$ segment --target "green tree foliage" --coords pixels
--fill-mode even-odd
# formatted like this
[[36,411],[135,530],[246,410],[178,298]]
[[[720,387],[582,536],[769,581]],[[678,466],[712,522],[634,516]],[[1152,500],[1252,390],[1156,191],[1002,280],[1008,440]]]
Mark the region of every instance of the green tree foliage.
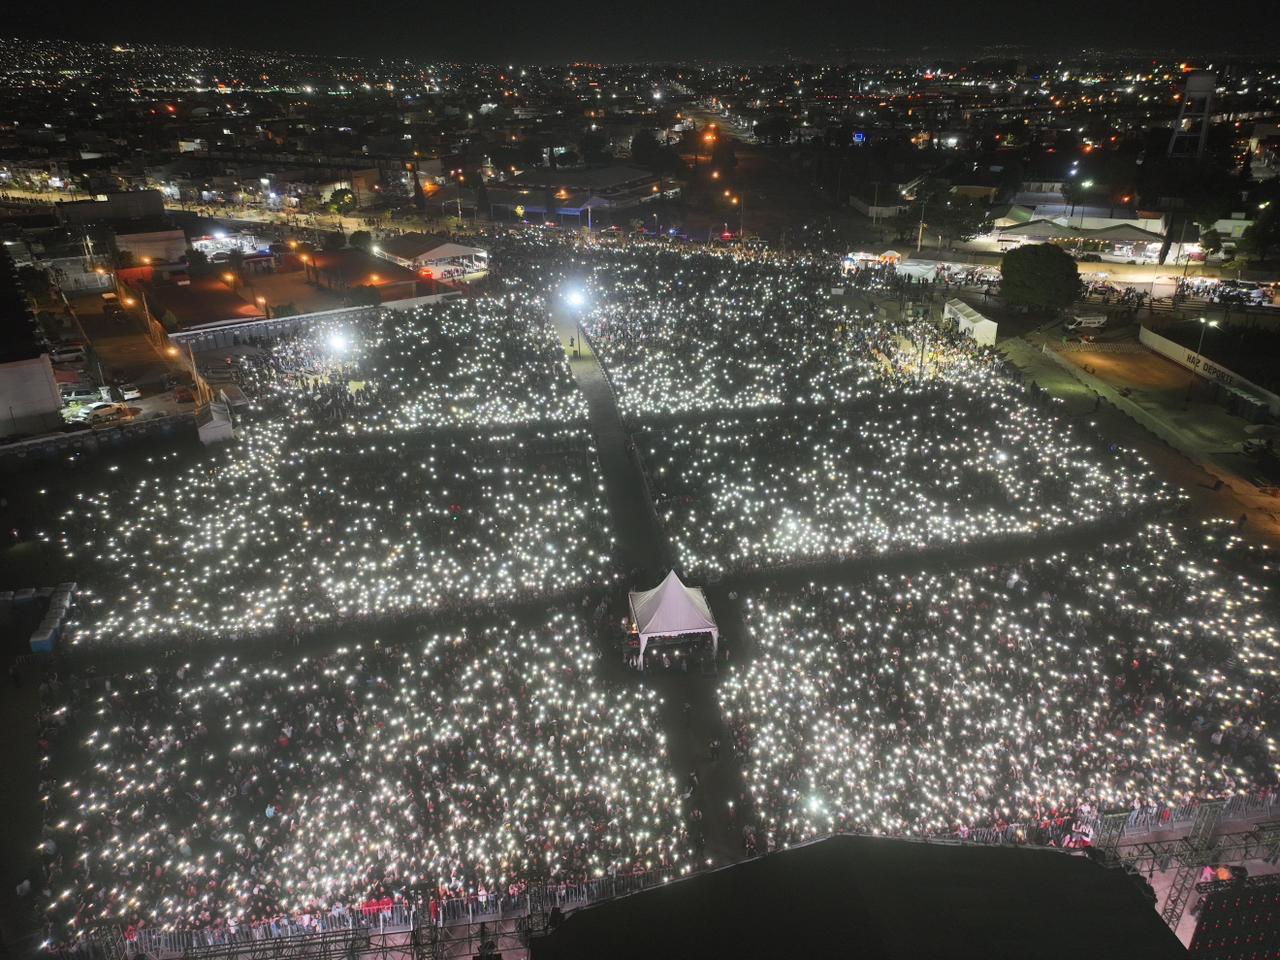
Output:
[[948,247],[956,241],[968,241],[981,234],[987,233],[992,227],[992,219],[983,203],[972,198],[956,195],[950,195],[944,198],[939,197],[932,209],[925,210],[925,219],[929,228],[941,237]]
[[1035,244],[1022,246],[1006,253],[1003,258],[1001,293],[1009,305],[1058,311],[1069,306],[1079,297],[1080,283],[1076,262],[1065,251],[1051,244]]
[[1086,192],[1080,182],[1075,178],[1069,178],[1064,180],[1060,189],[1064,202],[1073,208],[1083,202],[1086,196]]
[[1280,246],[1280,207],[1275,203],[1270,203],[1260,211],[1252,224],[1244,229],[1238,249],[1255,260],[1266,260],[1271,252]]
[[352,232],[348,239],[348,243],[351,247],[365,252],[369,251],[372,246],[372,236],[369,231],[361,230],[357,230]]
[[1200,231],[1199,242],[1201,248],[1206,256],[1212,256],[1221,252],[1223,248],[1223,243],[1221,235],[1216,229],[1209,227]]
[[325,207],[332,213],[345,213],[355,208],[355,196],[352,190],[348,188],[338,188],[332,192]]
[[326,251],[335,251],[343,249],[346,245],[346,240],[343,234],[339,233],[326,233],[322,242],[322,248]]

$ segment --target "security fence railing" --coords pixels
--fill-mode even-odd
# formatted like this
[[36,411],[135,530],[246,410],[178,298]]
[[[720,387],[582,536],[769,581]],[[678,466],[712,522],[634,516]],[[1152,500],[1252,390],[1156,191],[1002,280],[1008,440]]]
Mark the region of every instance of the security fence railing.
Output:
[[[665,884],[683,875],[677,868],[665,868],[636,873],[621,873],[578,882],[547,882],[530,885],[519,892],[474,893],[463,897],[384,900],[249,923],[185,931],[134,929],[124,932],[125,955],[162,960],[271,939],[356,933],[394,934],[432,925],[442,927],[544,915],[557,908],[565,912]],[[1041,821],[970,830],[940,839],[990,845],[1021,845],[1086,846],[1094,839],[1103,819],[1098,813],[1086,812]],[[1151,834],[1175,831],[1189,827],[1200,804],[1196,802],[1175,805],[1153,802],[1131,810],[1120,835],[1123,842],[1134,842]],[[1280,793],[1234,796],[1223,804],[1220,823],[1243,823],[1280,817]]]

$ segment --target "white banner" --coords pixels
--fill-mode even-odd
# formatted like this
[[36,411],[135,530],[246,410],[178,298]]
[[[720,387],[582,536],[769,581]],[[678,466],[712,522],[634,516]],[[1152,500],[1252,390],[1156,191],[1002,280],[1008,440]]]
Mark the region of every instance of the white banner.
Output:
[[1280,415],[1280,397],[1262,388],[1202,355],[1185,347],[1142,326],[1139,335],[1139,340],[1144,346],[1207,379],[1240,389],[1265,401],[1273,415]]

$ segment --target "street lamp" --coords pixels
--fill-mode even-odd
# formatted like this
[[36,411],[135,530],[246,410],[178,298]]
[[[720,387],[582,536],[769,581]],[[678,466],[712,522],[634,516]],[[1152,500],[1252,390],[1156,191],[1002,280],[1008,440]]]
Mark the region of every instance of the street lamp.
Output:
[[1201,332],[1196,353],[1200,355],[1205,334],[1208,328],[1212,327],[1216,328],[1219,324],[1219,320],[1208,320],[1201,316],[1198,321],[1201,325]]
[[[1198,367],[1201,361],[1201,351],[1203,346],[1204,338],[1208,328],[1219,326],[1219,321],[1215,320],[1207,320],[1204,316],[1197,319],[1201,326],[1201,331],[1196,352]],[[1189,402],[1195,381],[1195,368],[1190,371],[1187,390],[1185,400]]]
[[565,294],[565,300],[573,312],[575,323],[575,331],[576,339],[574,345],[575,357],[581,357],[582,331],[580,318],[582,309],[586,303],[586,295],[580,288],[571,288]]

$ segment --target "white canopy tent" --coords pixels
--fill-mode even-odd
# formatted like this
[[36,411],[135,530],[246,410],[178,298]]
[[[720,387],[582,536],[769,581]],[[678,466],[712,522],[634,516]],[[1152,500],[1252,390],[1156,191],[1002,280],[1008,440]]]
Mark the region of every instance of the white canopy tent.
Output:
[[714,652],[718,649],[718,630],[702,589],[684,585],[673,569],[660,584],[652,590],[628,593],[632,618],[640,639],[640,661],[644,662],[645,650],[651,638],[702,633],[710,633]]
[[997,322],[991,320],[959,299],[950,299],[944,306],[944,318],[954,321],[961,332],[973,338],[981,345],[994,346],[998,328]]
[[930,281],[936,278],[938,270],[938,264],[934,262],[916,261],[906,261],[896,263],[896,270],[899,275],[922,281]]

